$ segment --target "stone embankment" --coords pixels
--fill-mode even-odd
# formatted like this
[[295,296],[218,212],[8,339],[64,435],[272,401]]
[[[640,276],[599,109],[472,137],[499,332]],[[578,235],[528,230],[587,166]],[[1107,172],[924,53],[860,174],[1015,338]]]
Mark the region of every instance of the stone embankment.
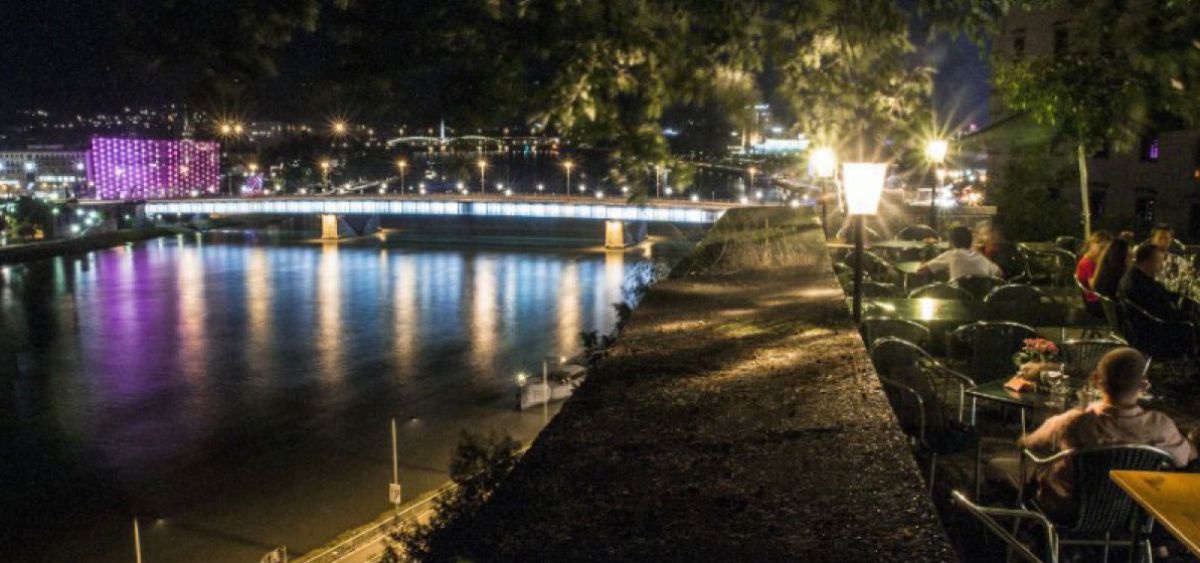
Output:
[[611,357],[596,369],[537,440],[482,511],[471,544],[462,546],[467,557],[503,561],[647,560],[660,561],[951,561],[956,559],[860,339],[846,311],[843,293],[831,273],[820,227],[808,209],[762,208],[731,210],[668,279],[653,287],[634,313]]

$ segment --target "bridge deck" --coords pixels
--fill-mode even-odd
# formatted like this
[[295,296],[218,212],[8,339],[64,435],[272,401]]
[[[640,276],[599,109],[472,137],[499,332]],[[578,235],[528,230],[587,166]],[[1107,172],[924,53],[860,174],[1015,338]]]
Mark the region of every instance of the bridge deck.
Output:
[[381,195],[377,196],[340,196],[275,197],[234,199],[158,200],[145,202],[147,215],[174,214],[218,214],[225,215],[248,214],[367,214],[547,218],[646,222],[713,223],[735,204],[714,202],[696,202],[673,200],[652,200],[645,203],[632,204],[614,198],[609,200],[579,197],[549,196],[425,195],[421,196]]

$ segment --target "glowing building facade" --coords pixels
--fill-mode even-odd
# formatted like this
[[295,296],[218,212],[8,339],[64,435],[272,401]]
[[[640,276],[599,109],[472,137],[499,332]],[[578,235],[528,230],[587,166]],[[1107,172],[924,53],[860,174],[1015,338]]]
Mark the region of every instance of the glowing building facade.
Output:
[[186,140],[169,140],[93,137],[91,142],[89,178],[98,199],[113,200],[169,199],[218,193],[220,180],[218,143]]

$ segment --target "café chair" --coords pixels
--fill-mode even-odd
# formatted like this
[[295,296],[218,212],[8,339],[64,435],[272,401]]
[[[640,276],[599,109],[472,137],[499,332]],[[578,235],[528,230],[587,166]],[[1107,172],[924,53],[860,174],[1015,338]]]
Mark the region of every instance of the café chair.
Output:
[[1082,245],[1081,241],[1078,237],[1072,236],[1059,236],[1054,241],[1054,246],[1073,255],[1079,251]]
[[[955,490],[950,494],[954,504],[965,511],[985,528],[1004,542],[1010,552],[1019,556],[1021,560],[1034,563],[1058,563],[1058,538],[1056,530],[1049,519],[1039,513],[1029,510],[979,505],[969,499],[962,491]],[[1029,520],[1040,526],[1042,537],[1042,550],[1045,554],[1040,557],[997,518],[1013,519],[1012,527],[1017,527],[1022,520]]]
[[1005,281],[999,278],[986,276],[963,276],[950,281],[951,285],[967,291],[976,299],[980,300],[984,299],[989,292],[999,286],[1005,285]]
[[[928,486],[931,493],[934,489],[938,456],[971,451],[977,446],[979,435],[975,427],[962,424],[964,391],[974,384],[970,379],[944,367],[912,344],[896,338],[887,337],[879,340],[871,353],[876,365],[877,373],[902,428],[919,455],[928,456],[930,460]],[[947,380],[952,380],[959,388],[958,421],[947,416],[947,407],[937,389],[945,385]]]
[[1077,377],[1089,377],[1102,357],[1110,351],[1128,345],[1125,341],[1115,337],[1104,339],[1079,339],[1067,340],[1059,346],[1062,362],[1066,367],[1066,371],[1069,375]]
[[905,241],[923,241],[929,239],[941,240],[939,233],[930,226],[922,224],[917,224],[904,227],[895,236],[896,240]]
[[1060,249],[1055,248],[1042,250],[1029,249],[1025,251],[1029,274],[1029,282],[1039,285],[1049,285],[1057,287],[1069,287],[1074,277],[1075,268],[1077,259],[1073,253]]
[[1117,303],[1117,316],[1121,325],[1122,334],[1131,345],[1146,354],[1161,359],[1196,357],[1196,329],[1193,323],[1185,321],[1168,321],[1155,316],[1128,300],[1122,300]]
[[895,337],[918,346],[923,351],[928,347],[932,339],[930,330],[926,327],[913,321],[905,319],[883,317],[863,318],[862,325],[862,332],[867,348],[871,349],[876,341],[884,337]]
[[1018,474],[1010,477],[1018,479],[1034,473],[1027,468],[1027,463],[1039,468],[1058,463],[1071,463],[1078,509],[1074,517],[1066,521],[1055,521],[1035,499],[1026,498],[1024,482],[1017,483],[1018,503],[1021,509],[1039,514],[1049,522],[1055,538],[1053,544],[1058,557],[1063,546],[1099,546],[1103,548],[1103,561],[1108,562],[1110,547],[1117,546],[1129,549],[1129,560],[1143,559],[1153,561],[1148,535],[1153,523],[1153,518],[1145,514],[1124,491],[1111,480],[1109,474],[1113,470],[1156,471],[1171,470],[1174,466],[1174,460],[1170,454],[1152,446],[1137,444],[1099,446],[1066,450],[1045,458],[1039,458],[1027,449],[1023,449]]
[[1037,338],[1038,334],[1032,327],[1018,323],[1006,321],[979,321],[957,328],[951,335],[952,340],[959,343],[969,351],[967,373],[979,381],[989,381],[1010,377],[1018,371],[1012,359],[1022,348],[1026,339]]
[[909,298],[927,298],[970,301],[975,300],[974,296],[970,293],[962,289],[943,282],[935,282],[912,290],[909,294]]
[[862,294],[864,298],[895,298],[900,297],[900,293],[898,289],[894,284],[872,281],[864,281],[862,285]]
[[1011,302],[1036,304],[1041,301],[1043,294],[1039,289],[1031,285],[1014,283],[998,286],[989,291],[984,298],[984,303],[1001,302]]

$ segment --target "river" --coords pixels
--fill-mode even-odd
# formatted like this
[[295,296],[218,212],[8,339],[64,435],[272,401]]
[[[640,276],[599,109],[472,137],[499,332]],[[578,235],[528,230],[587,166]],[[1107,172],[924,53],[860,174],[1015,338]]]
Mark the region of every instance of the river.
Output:
[[400,474],[407,498],[444,482],[451,453],[462,430],[503,432],[527,443],[543,427],[543,411],[516,412],[514,379],[518,371],[538,372],[540,358],[577,353],[580,330],[610,330],[616,321],[613,307],[651,268],[640,250],[617,253],[578,248],[520,249],[329,244],[250,232],[170,237],[89,254],[6,267],[0,273],[0,473],[2,561],[132,561],[132,517],[139,517],[146,562],[255,561],[273,547],[286,544],[293,555],[304,552],[385,511],[391,471],[389,418],[399,419]]

